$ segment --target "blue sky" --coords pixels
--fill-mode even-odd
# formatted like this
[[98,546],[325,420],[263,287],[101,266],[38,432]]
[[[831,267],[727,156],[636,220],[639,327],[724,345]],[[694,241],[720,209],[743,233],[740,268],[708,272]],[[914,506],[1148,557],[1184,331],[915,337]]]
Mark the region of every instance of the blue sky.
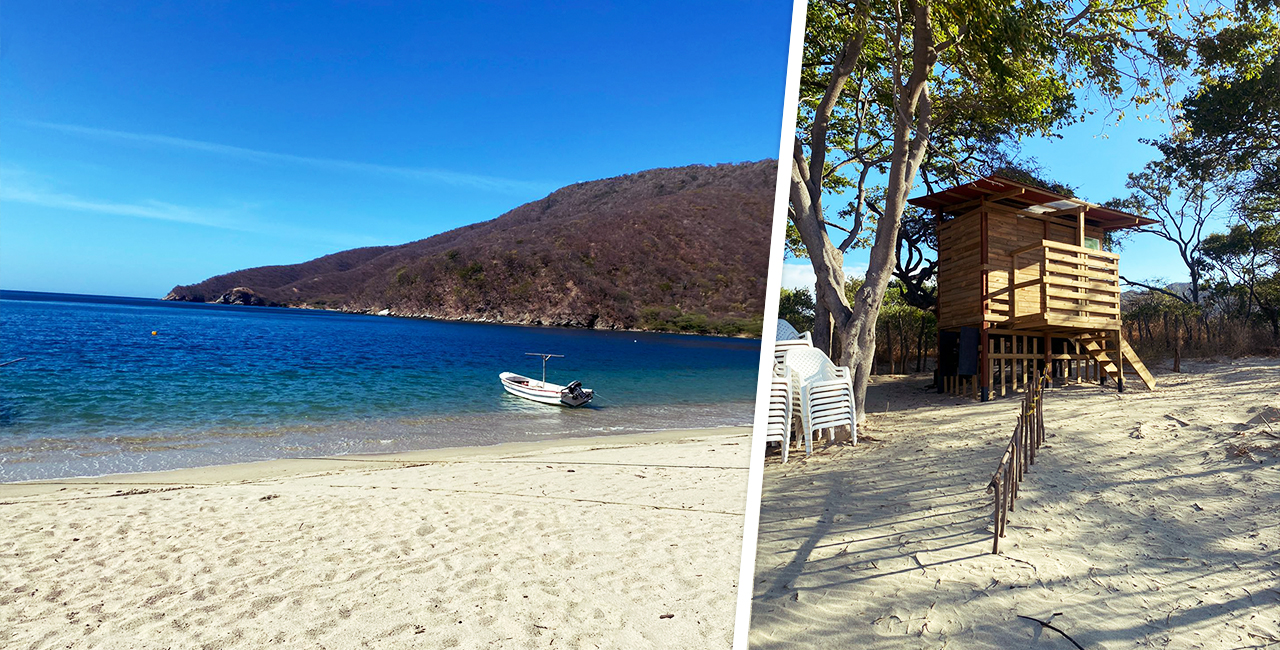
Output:
[[[1082,122],[1061,130],[1058,138],[1037,138],[1021,142],[1021,155],[1035,159],[1043,168],[1045,176],[1074,187],[1078,196],[1097,204],[1131,194],[1125,187],[1128,173],[1140,171],[1144,165],[1160,155],[1156,148],[1142,143],[1142,139],[1157,139],[1169,131],[1168,115],[1153,108],[1149,111],[1129,111],[1129,115],[1118,121],[1101,111]],[[1169,282],[1187,282],[1189,276],[1173,245],[1153,235],[1137,233],[1125,243],[1121,251],[1120,273],[1133,280],[1163,280]],[[812,287],[813,273],[808,260],[789,259],[784,266],[783,286],[791,288]],[[846,257],[846,273],[859,278],[865,273],[869,250],[852,250]],[[833,212],[844,202],[835,200],[836,209],[826,204],[825,209]],[[913,196],[924,195],[923,185],[916,187]],[[1225,229],[1224,220],[1218,220],[1218,229]]]
[[160,297],[172,287],[248,266],[295,263],[350,247],[404,243],[495,216],[568,184],[665,166],[757,160],[777,156],[790,15],[788,2],[745,2],[421,3],[362,2],[264,3],[6,2],[0,22],[0,288]]

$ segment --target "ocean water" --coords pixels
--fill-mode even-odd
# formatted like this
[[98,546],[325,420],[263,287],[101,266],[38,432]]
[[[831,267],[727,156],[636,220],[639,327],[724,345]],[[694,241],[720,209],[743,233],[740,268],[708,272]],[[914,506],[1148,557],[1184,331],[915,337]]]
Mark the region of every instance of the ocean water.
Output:
[[[25,356],[26,360],[0,368],[0,482],[206,466],[254,460],[481,445],[559,437],[750,424],[760,346],[758,340],[443,322],[285,309],[176,303],[154,300],[0,291],[0,362]],[[496,377],[504,370],[539,377],[542,363],[524,352],[565,354],[548,362],[548,381],[563,384],[575,379],[597,392],[589,407],[574,409],[541,405],[506,394]]]

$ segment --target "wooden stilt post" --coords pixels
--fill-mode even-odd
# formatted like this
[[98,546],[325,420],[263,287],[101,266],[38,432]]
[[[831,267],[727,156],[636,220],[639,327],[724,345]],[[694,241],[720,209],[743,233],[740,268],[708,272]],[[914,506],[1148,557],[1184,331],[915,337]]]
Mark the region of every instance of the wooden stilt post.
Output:
[[1111,337],[1114,343],[1115,364],[1117,368],[1117,373],[1116,377],[1117,385],[1117,391],[1121,393],[1125,392],[1124,365],[1124,360],[1121,343],[1121,334],[1119,329],[1111,330]]
[[980,347],[979,376],[975,376],[975,381],[981,378],[980,393],[979,399],[984,402],[989,400],[990,394],[990,388],[992,384],[992,364],[989,355],[989,351],[991,343],[988,328],[989,323],[983,321],[980,336]]
[[982,210],[980,214],[980,271],[981,281],[980,286],[982,298],[981,312],[982,316],[980,341],[981,350],[979,368],[982,383],[980,393],[980,401],[988,401],[990,392],[992,371],[989,356],[990,347],[988,331],[990,324],[986,317],[990,313],[989,278],[989,247],[988,228],[989,216],[984,199],[981,206]]
[[1052,353],[1051,336],[1048,332],[1043,335],[1043,347],[1044,345],[1043,355],[1045,367],[1045,373],[1046,371],[1051,379],[1053,375],[1053,363],[1051,357]]

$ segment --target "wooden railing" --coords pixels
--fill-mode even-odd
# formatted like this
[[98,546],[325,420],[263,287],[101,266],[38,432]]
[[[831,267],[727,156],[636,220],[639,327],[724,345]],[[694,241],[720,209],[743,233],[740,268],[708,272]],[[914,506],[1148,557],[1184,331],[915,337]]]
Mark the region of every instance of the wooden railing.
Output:
[[[1007,272],[1007,286],[991,293],[990,297],[1008,293],[1007,316],[1013,322],[1040,317],[1050,320],[1080,321],[1084,324],[1098,324],[1102,321],[1113,322],[1118,327],[1120,316],[1118,254],[1047,240],[1011,251],[1011,264]],[[1019,274],[1033,273],[1036,277],[1021,281],[1017,279]],[[1025,294],[1033,289],[1037,295],[1030,302]],[[1031,265],[1022,265],[1023,258],[1030,258]]]
[[1044,389],[1049,380],[1049,373],[1047,369],[1037,374],[1036,379],[1025,393],[1013,435],[987,488],[988,493],[994,493],[994,507],[993,524],[994,536],[992,554],[998,554],[1000,538],[1004,537],[1008,514],[1013,511],[1019,486],[1029,466],[1034,464],[1036,453],[1045,440],[1043,405]]

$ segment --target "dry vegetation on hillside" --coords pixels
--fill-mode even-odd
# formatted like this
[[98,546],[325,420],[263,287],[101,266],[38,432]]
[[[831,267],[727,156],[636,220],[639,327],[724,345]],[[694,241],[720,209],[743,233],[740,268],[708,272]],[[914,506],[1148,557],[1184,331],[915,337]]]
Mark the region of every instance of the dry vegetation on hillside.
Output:
[[644,329],[729,334],[760,333],[777,162],[770,160],[751,163],[659,169],[568,186],[496,218],[399,246],[352,249],[297,265],[260,267],[226,274],[192,285],[175,287],[167,299],[212,302],[241,286],[270,304],[455,319],[619,329]]

